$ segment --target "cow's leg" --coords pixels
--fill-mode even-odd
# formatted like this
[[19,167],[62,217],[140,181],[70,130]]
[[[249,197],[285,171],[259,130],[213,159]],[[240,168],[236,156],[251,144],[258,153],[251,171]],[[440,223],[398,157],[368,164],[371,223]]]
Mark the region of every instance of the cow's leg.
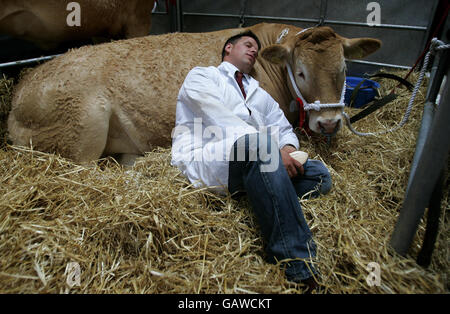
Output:
[[141,157],[141,155],[133,154],[121,154],[120,156],[119,154],[118,160],[119,164],[126,167],[130,167],[134,166],[135,162],[137,158]]
[[99,96],[97,96],[91,101],[87,101],[88,105],[82,107],[86,108],[86,109],[81,116],[80,123],[80,130],[78,136],[77,147],[74,148],[74,159],[79,162],[87,162],[98,159],[102,156],[105,149],[108,137],[110,119],[111,117],[111,107],[107,101]]
[[[32,147],[33,149],[50,153],[57,153],[78,163],[86,163],[100,158],[104,149],[108,130],[104,126],[106,123],[99,117],[88,119],[83,122],[80,132],[73,132],[72,126],[65,125],[66,129],[62,125],[52,126],[40,129],[33,127],[26,127],[13,113],[9,115],[8,122],[9,139],[14,145],[21,146]],[[52,131],[56,127],[57,132]],[[63,130],[63,132],[58,132],[59,130]]]
[[13,145],[22,146],[33,146],[32,137],[33,133],[31,129],[24,127],[22,123],[15,117],[14,112],[11,112],[8,117],[8,140],[11,141]]
[[65,91],[59,85],[62,78],[55,78],[55,81],[47,80],[34,80],[25,85],[19,84],[12,102],[12,109],[9,115],[8,122],[9,138],[14,145],[31,146],[36,150],[51,153],[57,153],[76,162],[83,163],[98,159],[101,157],[106,145],[111,114],[111,106],[107,98],[103,96],[100,89],[95,90],[95,95],[86,95],[84,87],[80,90],[67,87],[70,92]]
[[130,167],[134,165],[135,160],[143,154],[142,144],[137,137],[137,131],[134,127],[133,124],[120,109],[116,108],[115,112],[113,112],[109,120],[109,129],[104,155],[113,155],[121,165]]

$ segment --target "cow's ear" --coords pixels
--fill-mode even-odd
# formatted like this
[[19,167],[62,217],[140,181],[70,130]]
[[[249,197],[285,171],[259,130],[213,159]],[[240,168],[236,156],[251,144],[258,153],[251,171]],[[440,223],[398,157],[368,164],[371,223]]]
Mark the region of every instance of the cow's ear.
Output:
[[263,49],[261,53],[261,56],[268,61],[275,64],[280,65],[284,64],[286,62],[290,52],[288,47],[283,45],[277,44],[273,44]]
[[343,45],[345,58],[350,59],[361,59],[371,54],[380,48],[382,43],[380,40],[371,38],[354,38],[350,39],[342,37],[339,37]]

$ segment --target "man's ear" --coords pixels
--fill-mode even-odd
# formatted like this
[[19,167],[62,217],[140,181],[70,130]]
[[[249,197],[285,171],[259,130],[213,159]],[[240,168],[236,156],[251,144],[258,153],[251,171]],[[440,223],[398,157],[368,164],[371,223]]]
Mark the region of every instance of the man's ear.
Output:
[[231,48],[232,50],[233,45],[232,43],[228,43],[225,47],[224,49],[225,51],[225,55],[226,55],[230,54]]
[[261,56],[268,61],[275,64],[280,65],[284,64],[286,62],[290,52],[288,47],[284,45],[277,44],[273,44],[265,48],[261,51]]
[[356,38],[350,39],[339,36],[338,38],[341,40],[344,50],[344,54],[345,58],[350,59],[362,59],[376,51],[381,47],[382,43],[380,40],[371,38]]

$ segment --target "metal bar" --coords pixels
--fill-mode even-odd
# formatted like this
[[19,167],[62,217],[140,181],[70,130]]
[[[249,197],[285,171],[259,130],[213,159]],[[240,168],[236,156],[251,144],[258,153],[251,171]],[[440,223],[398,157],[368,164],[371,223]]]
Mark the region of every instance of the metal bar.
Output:
[[377,66],[394,68],[405,69],[411,69],[411,67],[407,66],[398,65],[385,63],[374,62],[370,61],[358,60],[350,59],[346,59],[346,61],[354,63],[358,63],[362,64],[373,65]]
[[61,54],[56,54],[58,55],[53,55],[42,57],[29,59],[23,60],[14,61],[0,64],[0,68],[4,68],[14,66],[30,64],[39,62],[44,61],[50,60],[54,58],[63,55]]
[[[274,20],[287,21],[296,22],[300,22],[317,23],[321,20],[317,19],[298,18],[280,17],[259,16],[255,15],[244,15],[244,18],[255,19]],[[183,16],[194,16],[215,17],[224,17],[237,18],[241,18],[241,16],[236,14],[220,14],[204,13],[186,12],[182,12]]]
[[[390,244],[395,251],[402,256],[406,256],[412,242],[425,209],[428,205],[433,191],[435,187],[440,174],[445,165],[450,148],[450,123],[447,122],[450,120],[450,82],[447,82],[442,97],[442,101],[438,107],[423,149],[426,153],[422,155],[418,163],[417,168],[411,180],[410,186],[406,193],[404,201],[391,239]],[[450,74],[450,68],[447,68],[447,78]]]
[[410,171],[409,179],[406,191],[408,192],[413,178],[417,168],[417,166],[421,158],[424,146],[431,128],[432,123],[435,113],[435,104],[432,102],[426,102],[424,106],[421,124],[419,132],[416,140],[416,144],[414,156],[411,164]]
[[428,210],[427,219],[427,224],[422,247],[418,255],[417,260],[418,264],[424,267],[428,267],[431,262],[432,255],[437,237],[439,226],[439,220],[441,212],[441,201],[443,192],[444,176],[444,171],[441,171],[440,175],[432,194]]
[[320,9],[320,16],[319,20],[318,25],[322,26],[325,22],[326,18],[328,4],[328,0],[321,0]]
[[383,24],[371,26],[370,27],[367,23],[359,22],[341,21],[333,20],[325,20],[325,23],[331,24],[344,25],[358,26],[378,28],[398,29],[402,29],[420,31],[427,31],[427,27],[422,26],[406,25],[387,24]]
[[422,47],[422,49],[418,51],[417,58],[419,58],[421,54],[421,52],[423,49],[424,51],[427,46],[428,40],[432,34],[431,33],[433,30],[431,28],[433,24],[433,17],[437,16],[436,15],[436,11],[439,5],[439,2],[441,1],[438,1],[434,0],[436,1],[431,1],[432,7],[432,14],[428,19],[428,23],[427,30],[423,37],[422,36],[422,41],[420,47]]
[[176,3],[176,12],[177,26],[177,31],[180,32],[182,31],[182,26],[181,11],[181,0],[177,0]]
[[[424,147],[430,131],[435,111],[435,102],[446,70],[449,53],[445,52],[443,56],[440,52],[437,54],[431,70],[430,84],[427,90],[426,102],[423,110],[423,114],[415,151],[411,167],[410,174],[406,194],[408,194],[415,175],[418,164],[422,157]],[[439,225],[439,221],[442,192],[443,178],[442,170],[432,192],[428,206],[428,213],[426,230],[422,248],[417,258],[418,264],[427,268],[430,264]]]
[[449,65],[450,59],[450,54],[446,51],[439,51],[435,56],[435,61],[434,59],[432,70],[431,68],[430,86],[427,92],[426,100],[434,103],[441,87],[441,84],[446,70]]
[[240,3],[239,26],[240,28],[244,26],[245,22],[245,13],[247,5],[247,0],[241,0]]
[[[276,20],[285,21],[298,22],[319,23],[320,19],[293,18],[283,17],[255,16],[257,15],[246,15],[245,18]],[[349,62],[371,65],[377,66],[404,69],[408,70],[412,68],[409,66],[405,66],[392,64],[382,63],[360,60],[356,60],[348,59]],[[194,16],[213,17],[236,18],[241,18],[241,15],[231,14],[220,14],[187,12],[183,12],[182,15],[185,16]],[[364,23],[358,23],[348,22],[348,25],[355,25],[362,26],[360,25],[371,27]],[[400,28],[407,28],[400,25],[393,25]],[[419,30],[426,30],[427,28],[425,27]],[[325,23],[329,23],[329,20],[326,20]],[[342,24],[344,23],[338,22]],[[385,24],[386,26],[389,24]]]
[[436,96],[433,97],[432,88],[433,85],[437,83],[434,82],[437,80],[436,74],[438,70],[440,71],[444,69],[439,69],[438,65],[439,65],[440,58],[440,54],[438,52],[435,57],[433,61],[433,64],[430,70],[430,74],[429,85],[427,89],[426,100],[426,101],[430,101],[430,98],[433,102],[435,100]]
[[[366,23],[360,22],[340,21],[334,20],[324,20],[324,24],[328,24],[349,25],[354,26],[373,27],[380,28],[399,29],[403,29],[421,31],[427,31],[428,28],[423,26],[405,25],[385,24],[381,24],[378,26],[370,26]],[[244,18],[252,19],[275,20],[285,21],[300,22],[319,23],[320,19],[299,18],[283,17],[262,16],[256,15],[244,15]],[[215,17],[222,17],[239,18],[242,16],[235,14],[204,13],[188,12],[182,12],[183,16],[192,16]]]
[[424,145],[430,130],[435,111],[435,103],[446,69],[447,71],[449,56],[448,50],[443,53],[441,52],[437,53],[434,61],[430,79],[430,83],[427,92],[426,102],[424,107],[420,130],[416,142],[416,147],[413,159],[411,165],[410,173],[407,190],[408,191],[418,163],[421,157]]

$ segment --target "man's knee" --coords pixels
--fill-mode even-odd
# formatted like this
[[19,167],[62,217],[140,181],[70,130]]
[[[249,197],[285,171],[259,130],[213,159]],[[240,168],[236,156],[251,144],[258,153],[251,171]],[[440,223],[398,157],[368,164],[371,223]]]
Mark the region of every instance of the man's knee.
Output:
[[326,166],[322,162],[318,160],[308,160],[306,164],[305,175],[312,177],[316,177],[319,182],[318,189],[321,194],[325,194],[329,193],[332,187],[332,181],[330,173]]
[[320,190],[320,193],[324,195],[330,192],[330,191],[332,187],[332,181],[329,172],[327,172],[327,173],[323,175],[319,190]]

